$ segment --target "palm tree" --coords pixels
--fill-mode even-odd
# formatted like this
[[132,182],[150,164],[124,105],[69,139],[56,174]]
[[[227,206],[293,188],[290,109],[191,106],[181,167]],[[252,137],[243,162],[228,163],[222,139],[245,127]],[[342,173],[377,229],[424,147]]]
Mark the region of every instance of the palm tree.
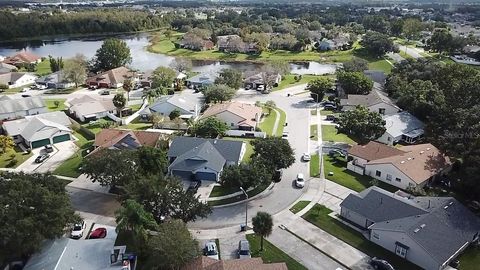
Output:
[[260,251],[263,251],[263,238],[269,236],[272,232],[273,224],[273,220],[271,215],[269,213],[263,212],[258,212],[256,216],[252,218],[253,227],[253,231],[258,235],[261,237],[261,246]]
[[144,99],[148,99],[148,101],[151,101],[156,98],[167,94],[167,90],[163,88],[153,88],[155,89],[151,89],[145,92],[144,93],[142,97]]
[[124,80],[123,87],[124,91],[127,92],[127,99],[129,102],[129,94],[132,89],[133,91],[134,85],[134,81],[132,79],[128,78]]
[[116,230],[117,232],[122,230],[132,232],[136,238],[143,238],[146,234],[146,230],[154,230],[157,228],[157,224],[152,214],[148,212],[146,212],[142,205],[133,200],[129,199],[122,204],[122,208],[118,209],[115,213],[116,221],[117,225]]
[[116,107],[119,113],[119,116],[121,119],[122,115],[122,111],[126,104],[126,100],[123,94],[119,93],[114,96],[113,101],[114,106]]

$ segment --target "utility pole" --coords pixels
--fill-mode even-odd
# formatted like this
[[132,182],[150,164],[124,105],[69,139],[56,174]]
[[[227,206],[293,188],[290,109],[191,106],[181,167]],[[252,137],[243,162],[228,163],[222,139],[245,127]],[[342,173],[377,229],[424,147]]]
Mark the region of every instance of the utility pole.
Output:
[[246,196],[245,207],[245,225],[244,229],[245,231],[247,230],[248,214],[248,199],[249,197],[247,193],[243,188],[244,187],[240,187],[240,189],[244,194]]

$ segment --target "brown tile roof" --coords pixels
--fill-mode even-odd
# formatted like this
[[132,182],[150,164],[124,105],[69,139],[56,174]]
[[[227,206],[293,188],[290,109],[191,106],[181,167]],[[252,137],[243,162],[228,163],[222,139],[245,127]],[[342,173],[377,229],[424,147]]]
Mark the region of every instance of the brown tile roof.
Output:
[[260,118],[262,113],[262,109],[254,105],[244,103],[236,102],[230,102],[226,103],[216,104],[209,107],[203,114],[202,118],[206,118],[211,116],[215,116],[223,112],[227,111],[240,117],[244,119],[238,123],[238,125],[255,127],[255,122],[256,117]]
[[155,147],[162,134],[157,132],[141,131],[124,130],[116,129],[104,129],[96,134],[95,139],[94,146],[101,148],[108,148],[113,146],[127,135],[131,135],[139,145],[146,146]]
[[280,263],[264,264],[261,258],[240,259],[228,260],[217,260],[209,258],[205,256],[201,256],[181,269],[184,270],[288,270],[288,269],[285,263]]
[[449,158],[443,154],[440,150],[428,142],[427,144],[404,146],[399,149],[405,153],[371,161],[367,164],[391,164],[401,171],[418,184],[420,184],[427,180],[452,164]]
[[119,67],[96,75],[87,79],[87,84],[94,83],[99,83],[114,84],[123,83],[126,78],[131,77],[134,75],[132,71],[125,67]]
[[31,63],[32,63],[37,61],[42,58],[30,52],[24,51],[22,51],[12,56],[6,58],[4,62],[8,64]]
[[354,156],[367,160],[367,161],[376,160],[393,156],[398,155],[405,153],[405,152],[396,148],[374,141],[370,141],[370,142],[364,145],[354,145],[348,150],[348,154]]

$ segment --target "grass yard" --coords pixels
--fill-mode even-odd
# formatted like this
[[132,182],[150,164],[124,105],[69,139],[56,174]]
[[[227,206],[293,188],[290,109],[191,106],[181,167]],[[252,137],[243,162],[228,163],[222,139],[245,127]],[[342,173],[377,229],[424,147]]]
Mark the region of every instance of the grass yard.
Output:
[[298,201],[296,204],[289,209],[291,212],[295,214],[299,212],[305,208],[310,202],[311,201]]
[[300,76],[296,74],[288,74],[284,76],[283,76],[281,81],[278,86],[273,88],[272,91],[276,91],[280,90],[285,89],[285,88],[307,83],[318,78],[322,77],[323,76],[315,75],[302,75],[302,76],[300,80],[295,80],[295,77]]
[[142,104],[132,104],[134,105],[130,105],[127,107],[131,108],[133,112],[135,112],[139,110],[141,108]]
[[276,119],[277,115],[273,109],[270,114],[268,114],[268,110],[264,109],[263,108],[265,116],[262,121],[259,125],[259,126],[262,131],[267,133],[267,135],[272,135],[274,126]]
[[401,50],[400,49],[399,55],[406,59],[412,59],[414,58],[405,52],[406,51]]
[[[51,111],[62,111],[66,110],[65,104],[63,103],[67,100],[65,99],[46,99],[44,100],[48,110]],[[57,105],[56,107],[55,103],[57,100],[59,103],[58,107]]]
[[333,212],[324,206],[317,204],[305,214],[303,218],[321,229],[372,257],[375,256],[387,260],[397,269],[411,270],[420,269],[419,267],[407,261],[402,259],[393,253],[367,240],[363,235],[337,220],[327,215]]
[[471,246],[458,258],[460,262],[459,270],[477,270],[480,265],[480,248]]
[[[17,167],[34,154],[30,153],[25,153],[21,151],[18,147],[15,147],[15,148],[8,151],[0,156],[0,168],[15,168]],[[17,161],[12,161],[15,160]]]
[[216,184],[212,190],[209,197],[219,197],[231,194],[237,192],[242,191],[238,188],[234,187],[229,187],[217,186]]
[[88,150],[93,144],[93,140],[88,140],[81,134],[77,132],[74,132],[74,136],[79,140],[75,142],[80,149],[73,155],[58,167],[54,170],[53,174],[58,175],[75,178],[80,176],[79,168],[83,160],[84,156],[86,156]]
[[324,110],[320,110],[320,114],[325,116],[328,115],[332,115],[339,116],[340,114],[341,113],[337,113],[331,110],[327,110],[323,109]]
[[356,143],[352,138],[345,134],[341,133],[337,133],[337,131],[336,126],[332,125],[323,125],[321,126],[322,134],[322,140],[324,141],[341,142],[351,144],[356,144]]
[[53,72],[52,71],[50,65],[50,61],[47,59],[37,64],[37,66],[35,74],[39,76],[44,76],[49,74]]
[[[226,199],[214,201],[208,201],[208,205],[210,206],[214,206],[228,204],[237,202],[241,201],[245,199],[245,196],[242,192],[242,194]],[[270,185],[270,183],[266,183],[264,184],[259,186],[252,190],[246,192],[250,198],[262,192]]]
[[250,162],[251,156],[253,153],[253,147],[250,142],[255,139],[237,137],[225,137],[223,138],[227,140],[244,141],[246,144],[246,151],[242,160],[242,162]]
[[390,63],[388,63],[386,59],[380,59],[378,60],[370,61],[368,65],[369,69],[374,70],[380,70],[385,72],[385,74],[390,74],[393,67]]
[[99,133],[102,129],[106,128],[109,124],[115,125],[115,122],[110,119],[106,117],[105,118],[94,121],[83,125],[83,126],[95,134]]
[[320,172],[320,164],[319,155],[317,154],[313,154],[315,155],[311,155],[311,158],[309,166],[310,168],[310,176],[313,177],[318,177],[318,176]]
[[127,125],[122,126],[122,128],[134,130],[144,130],[148,129],[152,127],[152,124],[150,123],[135,123],[133,122]]
[[282,110],[278,108],[276,109],[280,114],[280,119],[278,125],[277,130],[275,135],[279,137],[281,137],[286,123],[286,113]]
[[316,141],[318,141],[318,125],[316,124],[314,125],[310,125],[310,139]]
[[247,234],[246,237],[250,244],[250,246],[252,257],[261,257],[264,263],[272,263],[285,262],[289,270],[302,270],[307,268],[305,267],[278,248],[269,242],[265,238],[263,241],[264,246],[264,250],[260,252],[260,244],[261,238],[254,234]]

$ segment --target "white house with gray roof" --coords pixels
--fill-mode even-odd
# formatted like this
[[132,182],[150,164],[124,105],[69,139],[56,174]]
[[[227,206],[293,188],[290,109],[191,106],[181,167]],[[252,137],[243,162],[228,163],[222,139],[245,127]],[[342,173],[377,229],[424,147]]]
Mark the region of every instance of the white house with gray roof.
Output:
[[146,118],[153,113],[168,117],[172,111],[177,110],[180,112],[180,118],[186,119],[191,118],[196,119],[199,115],[201,107],[202,106],[200,100],[196,98],[178,94],[174,95],[164,96],[154,101],[152,105],[150,105],[141,111],[139,115],[143,118]]
[[201,180],[218,181],[225,166],[234,165],[239,165],[246,151],[246,147],[245,142],[216,139],[207,139],[192,137],[176,137],[171,144],[167,155],[169,159],[170,163],[168,168],[168,172],[185,180]]
[[71,122],[67,115],[63,112],[58,111],[32,116],[27,116],[23,119],[11,121],[7,121],[3,123],[2,128],[7,135],[12,137],[17,144],[23,143],[30,148],[36,148],[51,144],[67,141],[72,139],[72,131],[70,128]]
[[116,114],[117,110],[113,103],[111,98],[102,99],[98,99],[88,95],[84,95],[84,96],[71,99],[66,101],[65,104],[68,108],[69,112],[82,122],[91,120],[95,120],[100,119],[105,117],[109,117],[114,120],[116,120],[113,114]]
[[480,229],[480,220],[457,200],[451,197],[414,197],[402,192],[392,193],[377,187],[371,187],[357,194],[350,194],[341,204],[341,217],[362,228],[368,233],[367,239],[399,256],[427,270],[437,270],[444,269],[472,243],[478,241]]
[[44,100],[40,97],[31,97],[16,99],[6,96],[0,96],[0,120],[11,120],[25,117],[25,116],[45,113],[48,111],[45,105]]
[[414,143],[423,138],[424,132],[424,123],[414,116],[406,111],[384,116],[386,132],[382,136],[377,139],[377,141],[388,145],[392,145],[398,142],[402,141],[406,143]]
[[34,83],[37,76],[31,73],[19,72],[7,72],[9,73],[4,73],[0,74],[0,84],[5,85],[9,88],[16,88],[28,85]]

